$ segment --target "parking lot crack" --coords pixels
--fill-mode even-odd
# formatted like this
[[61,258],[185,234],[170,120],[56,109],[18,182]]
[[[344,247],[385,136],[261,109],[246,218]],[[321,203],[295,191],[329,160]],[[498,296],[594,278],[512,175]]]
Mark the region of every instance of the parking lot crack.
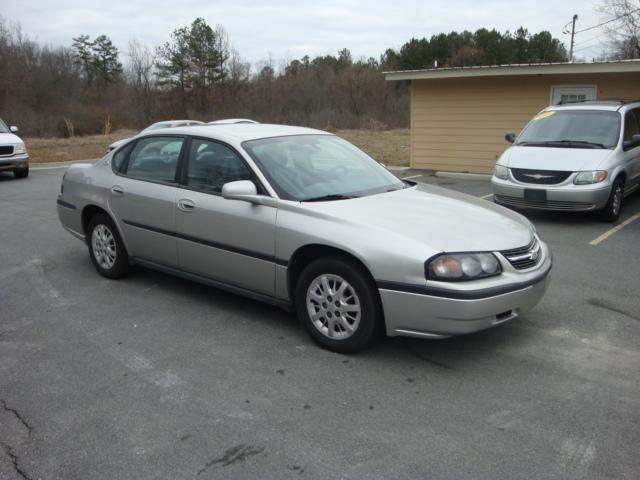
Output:
[[13,414],[17,419],[27,430],[30,435],[33,429],[23,416],[21,415],[19,411],[13,408],[9,407],[4,399],[0,399],[0,404],[4,410]]
[[248,457],[260,454],[265,449],[262,447],[257,447],[249,445],[240,444],[225,451],[222,457],[211,460],[205,464],[205,466],[198,471],[198,475],[200,475],[213,466],[220,463],[224,468],[225,467],[237,462],[246,460]]
[[605,309],[625,316],[634,320],[640,321],[638,317],[633,315],[630,313],[616,307],[603,300],[595,298],[588,299],[588,303],[599,308]]
[[32,478],[20,467],[19,463],[19,459],[18,455],[14,453],[13,448],[1,441],[0,444],[4,450],[11,460],[13,469],[19,476],[25,480],[32,480]]

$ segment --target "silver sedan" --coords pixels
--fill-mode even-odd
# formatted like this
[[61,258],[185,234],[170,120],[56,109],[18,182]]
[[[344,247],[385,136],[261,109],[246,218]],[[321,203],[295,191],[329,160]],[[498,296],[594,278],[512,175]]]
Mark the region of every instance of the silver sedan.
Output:
[[437,339],[482,330],[519,317],[540,300],[548,285],[553,256],[530,222],[516,212],[464,194],[403,181],[347,141],[326,132],[304,128],[262,124],[231,124],[215,127],[180,127],[138,136],[94,164],[75,164],[66,171],[57,205],[63,227],[88,245],[91,260],[99,273],[108,278],[123,277],[131,264],[138,264],[298,311],[298,316],[315,341],[325,348],[348,353],[365,347],[383,334]]

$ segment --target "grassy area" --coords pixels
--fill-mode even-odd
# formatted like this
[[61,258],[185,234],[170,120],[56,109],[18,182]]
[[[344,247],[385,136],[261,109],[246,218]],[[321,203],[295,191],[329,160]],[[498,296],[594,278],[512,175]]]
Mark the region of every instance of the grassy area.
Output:
[[135,135],[137,132],[130,130],[120,130],[108,135],[102,135],[86,136],[70,138],[25,138],[24,140],[32,163],[64,162],[67,161],[96,159],[102,157],[105,153],[109,144],[117,140]]
[[[62,162],[66,161],[95,159],[103,156],[109,144],[117,140],[135,135],[137,132],[129,130],[120,130],[108,135],[101,135],[78,137],[68,139],[58,138],[26,138],[25,141],[32,163]],[[342,130],[335,132],[340,136],[353,143],[380,162],[388,165],[405,166],[409,164],[409,129],[378,131],[358,130]]]

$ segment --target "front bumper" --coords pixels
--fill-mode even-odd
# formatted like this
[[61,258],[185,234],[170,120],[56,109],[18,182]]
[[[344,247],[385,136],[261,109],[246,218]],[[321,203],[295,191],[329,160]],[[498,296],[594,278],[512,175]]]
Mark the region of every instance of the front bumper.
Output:
[[25,154],[26,155],[15,155],[7,157],[0,157],[0,171],[10,170],[21,169],[27,168],[29,164],[29,156]]
[[[572,184],[559,186],[551,185],[516,184],[509,180],[502,180],[493,176],[491,180],[495,203],[507,206],[528,209],[565,211],[589,211],[603,209],[609,198],[611,186],[609,183],[589,185],[576,185]],[[525,189],[532,190],[546,190],[547,201],[542,202],[525,200]]]
[[441,338],[480,331],[516,318],[534,307],[546,292],[551,276],[552,261],[549,253],[539,268],[529,276],[522,289],[516,284],[504,285],[513,288],[509,292],[495,295],[483,296],[483,291],[468,291],[468,297],[479,297],[477,298],[451,298],[421,294],[415,292],[379,288],[385,317],[387,336],[407,336],[427,338]]

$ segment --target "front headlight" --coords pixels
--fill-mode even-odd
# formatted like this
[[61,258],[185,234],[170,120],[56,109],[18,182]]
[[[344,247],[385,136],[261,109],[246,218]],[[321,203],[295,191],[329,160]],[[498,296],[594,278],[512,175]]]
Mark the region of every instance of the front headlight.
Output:
[[15,145],[14,146],[14,154],[25,154],[26,152],[26,148],[24,143],[20,143]]
[[502,270],[499,262],[495,256],[491,253],[445,253],[437,256],[429,260],[425,265],[425,272],[427,279],[435,280],[456,281],[471,280],[488,277],[500,274]]
[[495,167],[494,171],[494,175],[498,178],[503,179],[508,179],[508,168],[502,165],[496,164]]
[[574,180],[574,184],[579,185],[584,185],[598,183],[604,181],[607,177],[607,171],[582,171],[577,174]]

